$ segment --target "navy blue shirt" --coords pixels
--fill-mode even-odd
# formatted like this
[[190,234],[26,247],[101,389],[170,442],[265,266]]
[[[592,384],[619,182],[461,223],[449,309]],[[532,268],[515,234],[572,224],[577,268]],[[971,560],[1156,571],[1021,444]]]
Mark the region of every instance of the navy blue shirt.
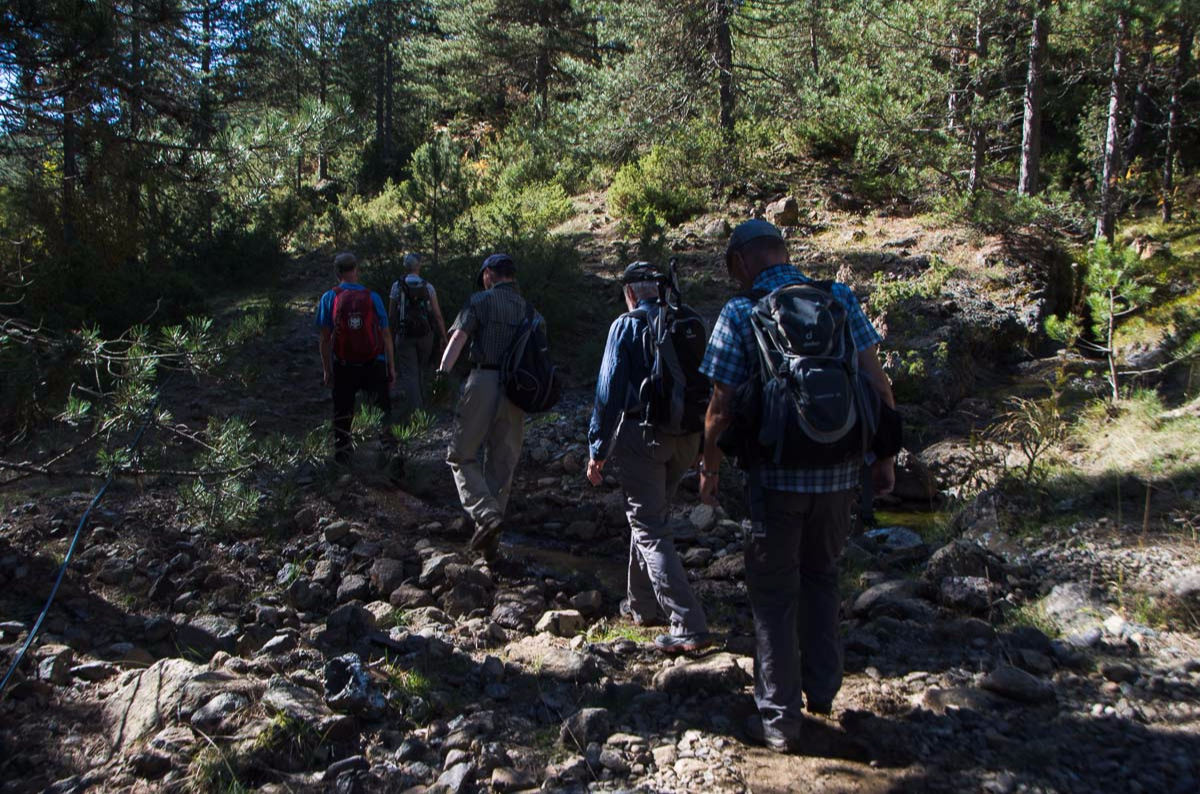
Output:
[[[589,428],[589,450],[591,459],[606,460],[611,449],[613,437],[624,413],[642,409],[638,392],[642,383],[651,373],[643,336],[649,328],[647,322],[637,315],[626,314],[616,319],[611,325],[597,383],[594,405]],[[646,311],[652,319],[660,309],[653,300],[639,302],[638,309]]]
[[[336,296],[335,290],[331,289],[322,295],[318,304],[314,324],[319,327],[333,329],[333,307]],[[382,300],[378,294],[371,292],[372,301],[374,305],[380,328],[386,329],[389,325],[388,316]],[[364,290],[367,288],[357,283],[342,282],[339,286],[345,290]],[[379,355],[377,361],[386,362],[386,353]]]

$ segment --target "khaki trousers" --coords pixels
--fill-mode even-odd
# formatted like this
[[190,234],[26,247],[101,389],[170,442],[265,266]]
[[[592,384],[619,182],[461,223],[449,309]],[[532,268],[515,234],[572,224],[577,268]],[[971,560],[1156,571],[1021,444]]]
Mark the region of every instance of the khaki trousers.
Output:
[[463,386],[456,413],[456,423],[447,456],[463,508],[478,525],[492,516],[503,517],[509,499],[512,480],[522,449],[525,413],[511,403],[503,393],[498,370],[473,369]]

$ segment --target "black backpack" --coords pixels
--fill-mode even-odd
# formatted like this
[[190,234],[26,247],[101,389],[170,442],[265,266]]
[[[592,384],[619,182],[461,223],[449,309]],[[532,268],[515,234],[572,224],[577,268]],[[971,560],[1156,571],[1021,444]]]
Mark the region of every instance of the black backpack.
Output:
[[550,356],[544,324],[537,316],[532,304],[526,301],[526,315],[504,357],[501,367],[501,378],[507,398],[526,413],[541,413],[551,410],[560,400],[562,389],[561,377]]
[[687,305],[673,307],[665,300],[657,313],[652,314],[643,308],[630,312],[625,316],[640,318],[646,326],[641,338],[650,373],[640,385],[639,393],[643,414],[643,427],[659,429],[673,435],[691,434],[702,431],[711,394],[711,383],[700,370],[708,342],[708,328],[702,317]]
[[410,285],[405,277],[400,280],[401,292],[401,304],[398,308],[399,320],[398,326],[405,338],[421,338],[432,332],[431,313],[431,304],[428,283],[423,280],[417,285]]
[[756,301],[750,317],[758,354],[757,373],[736,390],[733,424],[720,443],[726,451],[737,456],[743,469],[766,463],[801,468],[819,468],[860,460],[873,444],[880,411],[879,397],[859,373],[857,349],[853,341],[847,309],[833,296],[833,281],[787,285],[772,292],[756,290],[738,295]]

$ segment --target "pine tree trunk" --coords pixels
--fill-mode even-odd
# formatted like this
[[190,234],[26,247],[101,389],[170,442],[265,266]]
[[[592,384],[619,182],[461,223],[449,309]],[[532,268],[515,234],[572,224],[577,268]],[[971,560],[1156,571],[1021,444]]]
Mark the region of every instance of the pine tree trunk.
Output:
[[138,19],[140,7],[138,0],[132,0],[130,8],[131,17],[130,60],[130,88],[126,90],[126,105],[129,121],[129,134],[130,140],[125,157],[126,203],[126,230],[132,237],[135,244],[130,249],[136,253],[140,214],[140,170],[138,166],[138,140],[141,130],[142,111],[140,96],[142,73],[140,23]]
[[947,130],[952,133],[957,129],[962,103],[960,98],[962,91],[957,74],[962,71],[964,60],[963,52],[958,46],[962,38],[959,30],[955,29],[951,33],[951,42],[953,46],[950,52],[950,73],[952,78],[951,87],[947,99]]
[[63,238],[67,252],[72,252],[77,241],[75,222],[75,192],[78,175],[76,125],[75,114],[72,109],[72,98],[68,96],[64,98],[62,120],[62,139],[63,167],[61,209]]
[[810,63],[814,76],[820,78],[820,67],[819,32],[821,16],[820,0],[811,0],[810,7],[809,38]]
[[1150,85],[1154,39],[1154,28],[1146,24],[1143,34],[1143,40],[1137,69],[1138,73],[1138,81],[1135,88],[1131,116],[1130,129],[1124,146],[1124,163],[1132,163],[1141,146],[1148,123],[1147,118],[1150,108]]
[[[211,71],[213,59],[213,42],[214,36],[213,3],[206,1],[202,14],[202,30],[203,40],[201,55],[200,136],[202,146],[207,147],[214,130],[214,124],[211,91]],[[202,219],[209,241],[214,238],[214,210],[215,198],[209,185],[205,184],[202,198]]]
[[394,90],[393,86],[394,76],[393,46],[393,15],[392,0],[388,0],[385,4],[384,41],[384,108],[383,131],[383,154],[385,162],[390,163],[392,155],[394,101]]
[[719,110],[719,124],[728,136],[733,134],[735,121],[734,117],[736,100],[733,77],[733,55],[730,20],[732,11],[731,0],[715,0],[714,56],[718,72]]
[[1035,195],[1040,189],[1041,121],[1042,114],[1043,67],[1050,23],[1048,15],[1048,0],[1037,0],[1033,15],[1031,36],[1029,45],[1027,79],[1025,88],[1020,170],[1018,192],[1023,195]]
[[1177,146],[1181,116],[1182,90],[1189,77],[1191,56],[1194,34],[1194,29],[1189,22],[1182,22],[1180,28],[1180,34],[1175,64],[1173,69],[1171,94],[1166,131],[1165,154],[1162,178],[1162,219],[1165,224],[1172,220],[1173,201],[1174,159]]
[[[323,111],[327,101],[327,83],[328,61],[324,54],[324,43],[322,42],[322,51],[318,65],[319,77],[319,101]],[[322,182],[329,179],[329,161],[326,141],[322,140],[319,144],[318,165],[318,181]]]
[[975,194],[982,185],[987,146],[987,133],[981,117],[987,97],[984,64],[988,56],[989,32],[984,22],[984,18],[981,13],[976,20],[976,38],[975,42],[976,66],[973,78],[973,97],[971,131],[970,136],[972,155],[968,183],[968,191]]
[[1116,181],[1119,173],[1121,156],[1119,128],[1123,104],[1122,82],[1124,78],[1127,35],[1129,20],[1127,11],[1123,10],[1117,16],[1116,23],[1107,126],[1100,189],[1100,197],[1095,236],[1112,242],[1115,228]]

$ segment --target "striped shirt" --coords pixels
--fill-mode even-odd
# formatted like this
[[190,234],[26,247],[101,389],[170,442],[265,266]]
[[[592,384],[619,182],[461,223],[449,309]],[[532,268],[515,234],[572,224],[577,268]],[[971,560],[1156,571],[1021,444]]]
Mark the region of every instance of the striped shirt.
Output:
[[[712,332],[700,371],[715,381],[736,388],[756,374],[757,349],[750,318],[755,301],[744,297],[737,297],[729,301],[723,309]],[[762,464],[765,489],[805,493],[828,493],[851,490],[859,485],[861,463],[852,462],[833,466],[803,469],[773,464]],[[852,339],[860,352],[879,343],[883,340],[863,312],[850,288],[840,283],[834,283],[832,294],[847,309]],[[773,291],[785,285],[812,282],[790,263],[764,269],[754,281],[754,289]]]
[[[492,289],[473,293],[453,323],[450,333],[460,329],[471,338],[468,359],[477,366],[496,367],[500,366],[526,315],[526,303],[514,282],[501,282]],[[537,318],[542,319],[540,314],[535,312]],[[546,328],[543,319],[542,328]]]

